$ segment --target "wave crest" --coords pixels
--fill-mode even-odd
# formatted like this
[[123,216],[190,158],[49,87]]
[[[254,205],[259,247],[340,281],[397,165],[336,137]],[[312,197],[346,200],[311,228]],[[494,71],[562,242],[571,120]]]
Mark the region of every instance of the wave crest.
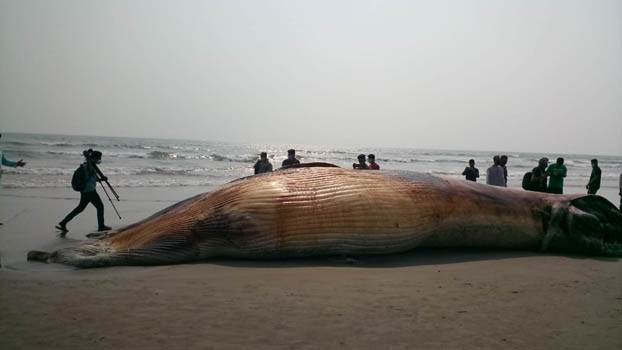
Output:
[[253,163],[258,160],[258,156],[251,156],[247,155],[239,157],[225,156],[217,154],[210,154],[210,159],[215,161],[230,162],[249,163]]

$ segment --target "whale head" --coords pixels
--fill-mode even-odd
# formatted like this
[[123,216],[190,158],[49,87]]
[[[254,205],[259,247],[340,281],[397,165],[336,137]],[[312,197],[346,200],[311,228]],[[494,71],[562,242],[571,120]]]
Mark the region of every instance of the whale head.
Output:
[[543,250],[572,253],[591,254],[605,256],[622,256],[622,212],[606,199],[597,195],[586,195],[572,199],[567,202],[559,202],[552,205],[550,209],[550,216],[545,224],[547,228],[547,233],[543,242]]

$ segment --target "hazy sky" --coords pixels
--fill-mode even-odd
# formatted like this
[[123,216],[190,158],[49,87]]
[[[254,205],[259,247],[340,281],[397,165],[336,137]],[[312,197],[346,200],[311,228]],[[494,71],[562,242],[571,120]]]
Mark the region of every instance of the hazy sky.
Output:
[[174,1],[0,0],[0,129],[4,131],[199,139],[254,143],[291,143],[510,151],[604,154],[622,155],[622,1],[581,0],[451,1],[260,1]]

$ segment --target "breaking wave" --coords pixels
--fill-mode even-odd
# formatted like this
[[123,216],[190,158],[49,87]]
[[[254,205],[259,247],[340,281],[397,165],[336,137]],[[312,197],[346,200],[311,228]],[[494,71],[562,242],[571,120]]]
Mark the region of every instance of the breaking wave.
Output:
[[212,154],[209,156],[211,160],[225,162],[230,162],[249,163],[253,163],[258,160],[258,156],[250,156],[246,155],[238,157],[230,156],[225,156],[217,154]]

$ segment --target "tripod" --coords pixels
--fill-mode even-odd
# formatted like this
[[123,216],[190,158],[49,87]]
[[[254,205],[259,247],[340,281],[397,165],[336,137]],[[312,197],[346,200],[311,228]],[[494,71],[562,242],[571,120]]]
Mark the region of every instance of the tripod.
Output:
[[104,185],[103,187],[102,181],[106,183],[110,190],[117,200],[117,201],[121,201],[119,196],[114,189],[107,180],[107,176],[106,178],[101,171],[94,162],[90,161],[89,160],[90,165],[94,168],[97,174],[97,181],[99,181],[101,185],[102,183],[102,188],[104,191],[109,200],[119,219],[122,219],[119,213],[107,191],[105,187]]

